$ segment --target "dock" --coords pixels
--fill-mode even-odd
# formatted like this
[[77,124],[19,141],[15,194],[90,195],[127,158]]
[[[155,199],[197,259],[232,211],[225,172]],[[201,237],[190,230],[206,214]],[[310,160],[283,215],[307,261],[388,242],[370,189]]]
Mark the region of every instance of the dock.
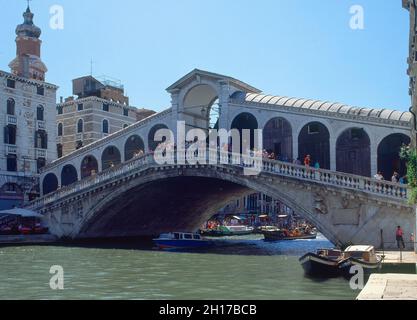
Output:
[[0,246],[21,245],[26,245],[47,244],[56,243],[58,239],[54,236],[50,235],[7,235],[5,236],[0,236]]
[[384,264],[417,264],[417,255],[415,252],[411,251],[406,251],[402,252],[398,251],[388,251],[384,252],[377,252],[378,255],[384,255],[385,257],[383,263]]
[[357,300],[417,300],[417,275],[405,274],[373,274],[366,285],[357,298]]

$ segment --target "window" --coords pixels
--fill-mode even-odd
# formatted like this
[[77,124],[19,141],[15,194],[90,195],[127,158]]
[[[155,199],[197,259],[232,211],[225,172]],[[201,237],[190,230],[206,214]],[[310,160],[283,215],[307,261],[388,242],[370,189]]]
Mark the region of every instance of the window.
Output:
[[17,129],[15,125],[8,125],[5,127],[4,134],[4,143],[7,144],[12,145],[16,145],[16,135]]
[[129,116],[129,109],[125,108],[123,108],[123,115],[125,116]]
[[63,107],[62,106],[58,106],[57,109],[57,111],[58,115],[62,115],[63,113]]
[[43,97],[44,93],[44,87],[42,86],[37,86],[37,93],[38,95],[42,95]]
[[83,133],[83,120],[81,119],[79,119],[77,125],[77,133]]
[[11,98],[7,100],[7,114],[10,115],[15,115],[15,101]]
[[43,149],[47,149],[47,138],[48,140],[47,134],[46,132],[42,130],[38,130],[35,134],[35,148]]
[[317,123],[313,123],[315,124],[310,124],[308,127],[308,134],[316,134],[320,133],[320,125]]
[[63,155],[63,148],[62,144],[58,144],[57,147],[57,154],[58,158],[61,158]]
[[84,109],[84,107],[82,103],[80,104],[78,104],[77,109],[79,111],[83,111]]
[[21,191],[20,187],[17,184],[13,183],[8,183],[3,186],[3,190],[8,193],[20,193]]
[[12,172],[16,172],[17,170],[17,156],[15,155],[8,155],[7,158],[7,171]]
[[7,87],[9,88],[13,88],[14,90],[15,86],[15,80],[9,79],[7,79]]
[[109,112],[109,104],[105,103],[103,103],[103,111]]
[[59,137],[63,136],[63,125],[64,124],[60,123],[58,125],[58,135]]
[[81,149],[83,146],[83,142],[81,141],[77,141],[76,144],[76,150]]
[[109,124],[108,120],[103,120],[102,129],[103,133],[108,134],[109,132]]
[[37,161],[37,168],[38,174],[42,168],[46,166],[46,159],[44,158],[38,158]]
[[43,106],[39,105],[37,108],[37,120],[40,121],[44,121],[44,110]]

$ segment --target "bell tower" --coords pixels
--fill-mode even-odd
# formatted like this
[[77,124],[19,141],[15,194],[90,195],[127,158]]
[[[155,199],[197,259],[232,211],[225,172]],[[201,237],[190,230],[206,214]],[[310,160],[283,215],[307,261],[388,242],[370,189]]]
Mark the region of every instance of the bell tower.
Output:
[[34,15],[31,11],[29,5],[23,14],[24,20],[23,24],[18,25],[16,29],[16,49],[17,47],[16,57],[9,65],[13,74],[17,76],[40,81],[45,81],[45,76],[47,69],[41,58],[41,47],[42,41],[39,39],[41,34],[41,29],[34,24],[33,19]]

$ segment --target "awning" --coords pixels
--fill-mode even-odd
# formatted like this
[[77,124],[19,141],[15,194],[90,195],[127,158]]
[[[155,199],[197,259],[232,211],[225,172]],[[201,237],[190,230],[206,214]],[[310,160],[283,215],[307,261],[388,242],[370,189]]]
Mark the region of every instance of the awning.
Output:
[[40,214],[36,212],[25,209],[19,208],[16,208],[12,209],[0,211],[0,215],[12,215],[19,216],[27,218],[33,217],[31,218],[42,218],[44,217]]

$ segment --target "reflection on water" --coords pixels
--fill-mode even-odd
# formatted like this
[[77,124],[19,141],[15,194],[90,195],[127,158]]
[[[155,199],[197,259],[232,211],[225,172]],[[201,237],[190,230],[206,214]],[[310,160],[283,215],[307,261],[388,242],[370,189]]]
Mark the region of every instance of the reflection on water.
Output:
[[[164,252],[152,250],[152,242],[141,241],[115,242],[74,246],[45,246],[0,248],[0,299],[353,299],[360,293],[350,289],[348,281],[341,279],[332,279],[320,282],[305,277],[302,268],[298,262],[298,257],[309,251],[332,246],[325,238],[286,242],[263,242],[258,235],[248,237],[227,239],[225,246],[219,247],[203,252]],[[49,288],[50,275],[49,270],[52,265],[61,265],[65,272],[65,290],[57,292]]]

